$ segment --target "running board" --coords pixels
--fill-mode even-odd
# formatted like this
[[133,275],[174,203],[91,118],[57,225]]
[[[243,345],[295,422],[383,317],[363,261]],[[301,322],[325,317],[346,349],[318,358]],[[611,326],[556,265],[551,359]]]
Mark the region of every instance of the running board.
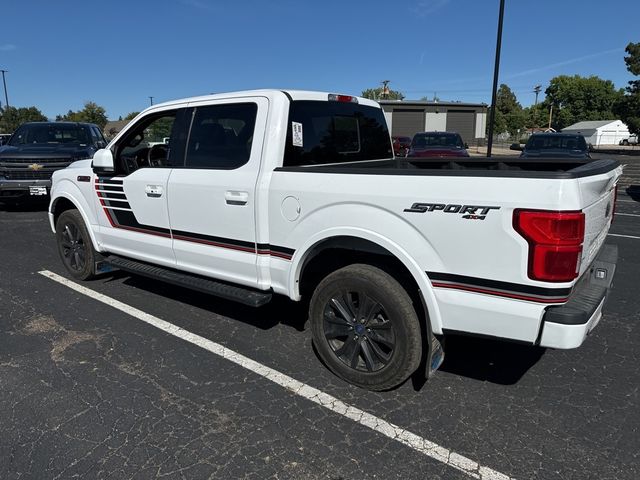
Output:
[[126,258],[115,255],[109,255],[103,261],[115,268],[135,274],[162,281],[197,291],[237,302],[254,307],[259,307],[270,302],[272,293],[229,284],[186,272],[179,271]]

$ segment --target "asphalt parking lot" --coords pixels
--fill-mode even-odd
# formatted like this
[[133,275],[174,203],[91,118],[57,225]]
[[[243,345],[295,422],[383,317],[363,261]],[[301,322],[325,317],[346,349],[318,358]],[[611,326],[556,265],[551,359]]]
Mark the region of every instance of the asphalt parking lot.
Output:
[[640,157],[618,156],[627,167],[620,183],[616,216],[608,241],[619,246],[619,260],[614,287],[600,324],[579,350],[553,351],[483,339],[456,337],[447,339],[445,362],[436,376],[424,385],[416,379],[391,392],[373,393],[349,386],[332,375],[314,355],[305,325],[305,306],[280,298],[260,309],[253,309],[150,280],[118,272],[81,285],[91,291],[73,289],[56,275],[67,278],[46,219],[46,205],[36,204],[0,211],[0,479],[115,478],[204,478],[355,479],[365,478],[490,479],[640,479],[640,298],[637,287],[640,264]]

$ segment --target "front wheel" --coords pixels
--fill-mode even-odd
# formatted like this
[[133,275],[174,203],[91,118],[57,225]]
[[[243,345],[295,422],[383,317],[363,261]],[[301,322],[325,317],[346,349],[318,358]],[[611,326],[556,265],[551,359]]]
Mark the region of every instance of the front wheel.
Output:
[[406,380],[418,367],[422,352],[420,323],[408,293],[390,274],[370,265],[354,264],[335,271],[320,282],[311,299],[309,315],[314,344],[320,357],[332,372],[354,385],[371,390],[386,390],[397,386]]
[[96,253],[94,249],[88,232],[82,217],[78,210],[72,209],[63,212],[59,217],[56,223],[56,238],[59,253],[63,263],[71,276],[79,280],[87,280],[95,277],[95,261]]

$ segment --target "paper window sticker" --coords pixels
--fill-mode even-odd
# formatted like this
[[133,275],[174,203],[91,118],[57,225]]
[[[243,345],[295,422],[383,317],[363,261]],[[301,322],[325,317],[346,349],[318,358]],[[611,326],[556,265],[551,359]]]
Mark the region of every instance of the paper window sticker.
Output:
[[303,147],[303,128],[302,123],[296,122],[292,122],[292,142],[293,146]]

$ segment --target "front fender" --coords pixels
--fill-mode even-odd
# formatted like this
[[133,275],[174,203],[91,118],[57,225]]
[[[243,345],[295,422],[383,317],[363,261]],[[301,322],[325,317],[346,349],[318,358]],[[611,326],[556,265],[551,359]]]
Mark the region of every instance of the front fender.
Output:
[[86,226],[93,245],[96,251],[101,251],[95,233],[93,226],[98,224],[94,209],[91,206],[87,201],[85,196],[75,183],[67,179],[61,179],[55,182],[55,186],[51,193],[52,197],[49,207],[49,219],[52,230],[55,234],[55,228],[54,213],[56,204],[60,199],[64,198],[70,201],[80,213]]

